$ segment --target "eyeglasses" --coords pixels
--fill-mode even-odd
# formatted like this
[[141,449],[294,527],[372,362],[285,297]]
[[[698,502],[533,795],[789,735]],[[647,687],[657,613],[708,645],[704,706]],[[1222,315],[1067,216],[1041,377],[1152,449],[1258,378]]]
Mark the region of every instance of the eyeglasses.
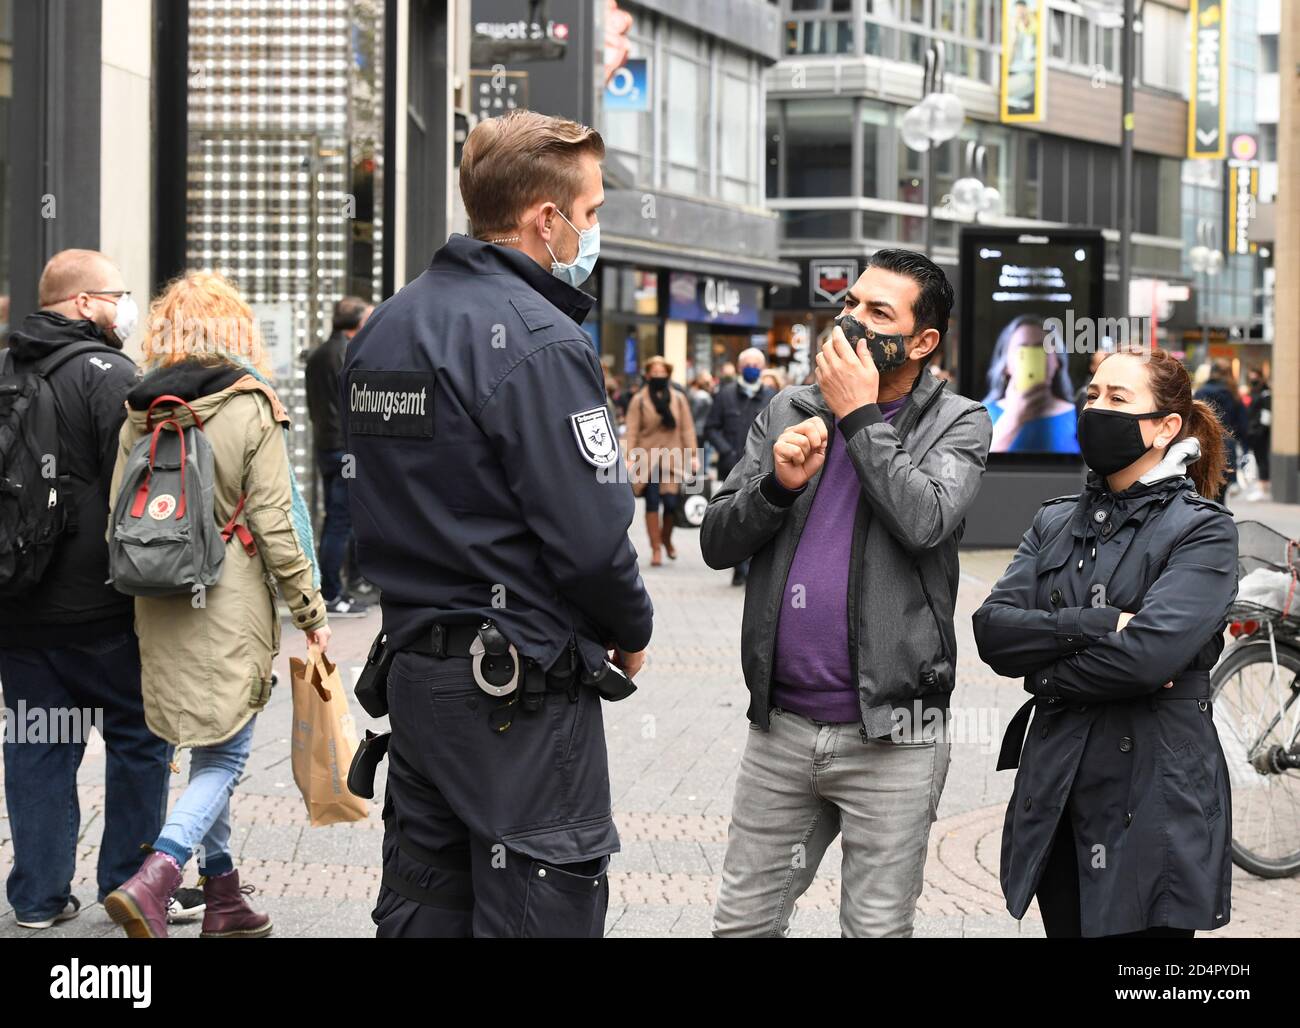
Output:
[[82,290],[64,298],[63,302],[70,300],[75,300],[78,296],[83,294],[102,297],[110,297],[115,300],[119,300],[131,294],[131,290]]

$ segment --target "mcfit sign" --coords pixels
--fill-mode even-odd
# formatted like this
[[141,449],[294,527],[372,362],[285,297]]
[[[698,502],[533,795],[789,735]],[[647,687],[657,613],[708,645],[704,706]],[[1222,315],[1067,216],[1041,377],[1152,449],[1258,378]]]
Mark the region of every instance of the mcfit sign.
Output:
[[1226,47],[1228,41],[1226,20],[1228,0],[1192,0],[1192,78],[1189,111],[1187,155],[1189,159],[1223,159],[1226,155],[1226,91],[1225,84],[1227,60]]

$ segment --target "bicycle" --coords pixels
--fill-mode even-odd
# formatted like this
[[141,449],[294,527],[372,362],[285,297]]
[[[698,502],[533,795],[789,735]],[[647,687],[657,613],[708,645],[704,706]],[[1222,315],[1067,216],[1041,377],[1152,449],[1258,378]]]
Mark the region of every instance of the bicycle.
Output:
[[1234,640],[1224,652],[1211,675],[1213,718],[1228,765],[1232,799],[1232,859],[1236,865],[1261,878],[1281,878],[1300,872],[1300,670],[1300,577],[1296,562],[1300,555],[1300,543],[1256,521],[1239,522],[1239,597],[1229,609],[1229,631]]

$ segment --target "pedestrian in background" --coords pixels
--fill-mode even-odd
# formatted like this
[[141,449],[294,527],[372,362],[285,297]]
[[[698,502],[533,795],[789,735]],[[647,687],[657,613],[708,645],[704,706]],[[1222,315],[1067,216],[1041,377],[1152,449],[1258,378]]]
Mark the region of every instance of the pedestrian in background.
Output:
[[711,464],[712,449],[705,436],[705,432],[714,397],[714,384],[712,376],[707,370],[696,375],[692,381],[688,393],[691,409],[692,418],[701,451],[700,470],[706,476]]
[[1009,566],[972,619],[980,656],[1000,676],[1022,677],[1030,697],[1006,728],[998,769],[1019,768],[1004,822],[1000,877],[1009,913],[1020,919],[1036,895],[1047,937],[1150,936],[1185,937],[1229,923],[1232,869],[1229,773],[1212,718],[1210,672],[1222,651],[1226,614],[1237,592],[1237,529],[1229,511],[1211,498],[1221,494],[1227,438],[1211,406],[1193,397],[1187,370],[1166,351],[1114,354],[1104,359],[1091,382],[1078,430],[1083,458],[1092,471],[1083,493],[1050,500],[1040,508]]
[[192,749],[189,784],[172,809],[141,868],[105,899],[106,912],[132,938],[166,937],[166,910],[189,859],[197,856],[206,905],[201,934],[211,938],[259,937],[271,931],[271,918],[249,906],[232,854],[230,798],[249,760],[255,720],[272,696],[272,663],[280,647],[280,620],[272,581],[278,585],[294,624],[310,644],[326,650],[330,637],[325,604],[315,580],[309,521],[291,469],[287,436],[288,416],[270,384],[253,312],[226,278],[211,272],[193,272],[173,282],[151,305],[143,345],[148,374],[127,396],[128,414],[121,431],[112,493],[115,497],[133,445],[148,432],[149,406],[160,397],[175,397],[184,403],[163,405],[182,428],[199,423],[213,452],[215,520],[243,524],[252,544],[241,543],[241,531],[230,534],[218,584],[204,591],[201,605],[186,594],[135,598],[135,624],[140,640],[145,718],[152,731],[176,747]]
[[[704,437],[718,453],[717,464],[719,482],[724,482],[742,458],[750,429],[758,415],[766,408],[776,393],[770,386],[763,386],[761,379],[766,363],[766,355],[758,348],[748,348],[738,356],[739,376],[732,367],[730,381],[726,379],[727,366],[723,367],[724,378],[712,405]],[[733,567],[732,586],[744,586],[750,562],[744,558]]]
[[359,297],[345,296],[334,305],[331,336],[311,353],[306,364],[306,394],[312,427],[316,466],[321,478],[324,508],[319,557],[322,592],[330,615],[340,617],[364,616],[368,607],[365,602],[345,593],[342,571],[352,537],[350,512],[348,506],[343,427],[340,412],[341,373],[347,345],[364,324],[372,309],[371,305]]
[[[67,723],[66,712],[102,710],[101,732],[106,746],[105,805],[96,877],[99,901],[141,866],[141,845],[154,839],[162,823],[167,789],[167,746],[146,727],[141,695],[140,660],[131,600],[109,586],[106,534],[110,481],[127,394],[138,380],[135,364],[120,351],[135,326],[136,310],[119,270],[98,251],[63,250],[48,261],[37,285],[40,308],[14,328],[2,371],[21,374],[46,367],[45,380],[56,402],[62,501],[73,513],[76,528],[58,539],[51,559],[35,586],[0,598],[0,678],[6,707],[54,725]],[[87,738],[18,739],[13,731],[4,733],[5,796],[13,847],[13,865],[7,879],[7,897],[20,927],[42,929],[76,916],[81,904],[71,893],[81,821],[76,778]]]
[[1251,369],[1248,375],[1250,402],[1248,409],[1247,441],[1258,467],[1258,482],[1248,499],[1259,500],[1268,499],[1270,486],[1271,412],[1271,389],[1266,375],[1262,369]]
[[1207,403],[1214,411],[1219,421],[1229,434],[1226,443],[1226,473],[1219,494],[1211,498],[1223,503],[1229,489],[1236,483],[1238,458],[1237,447],[1245,444],[1249,434],[1249,424],[1245,406],[1239,396],[1231,363],[1223,358],[1215,358],[1209,365],[1198,370],[1198,379],[1205,379],[1194,392],[1194,399]]
[[635,494],[645,498],[645,523],[651,549],[651,566],[662,566],[664,554],[675,561],[677,553],[671,541],[675,516],[684,478],[700,471],[696,432],[689,402],[684,392],[671,386],[672,366],[661,355],[648,359],[644,369],[646,384],[630,401],[627,414],[625,442],[630,481]]

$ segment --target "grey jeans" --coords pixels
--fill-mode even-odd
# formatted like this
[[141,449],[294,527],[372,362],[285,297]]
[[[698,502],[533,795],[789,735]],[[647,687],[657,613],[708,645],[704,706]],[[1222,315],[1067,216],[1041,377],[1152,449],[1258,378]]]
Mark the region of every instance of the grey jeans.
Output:
[[910,937],[916,904],[921,891],[929,836],[948,769],[949,743],[944,735],[925,741],[862,740],[856,723],[817,723],[793,712],[774,708],[768,733],[752,724],[737,780],[721,885],[713,923],[715,937],[786,936],[794,904],[809,886],[829,844],[842,832],[843,847],[840,923],[844,937]]

